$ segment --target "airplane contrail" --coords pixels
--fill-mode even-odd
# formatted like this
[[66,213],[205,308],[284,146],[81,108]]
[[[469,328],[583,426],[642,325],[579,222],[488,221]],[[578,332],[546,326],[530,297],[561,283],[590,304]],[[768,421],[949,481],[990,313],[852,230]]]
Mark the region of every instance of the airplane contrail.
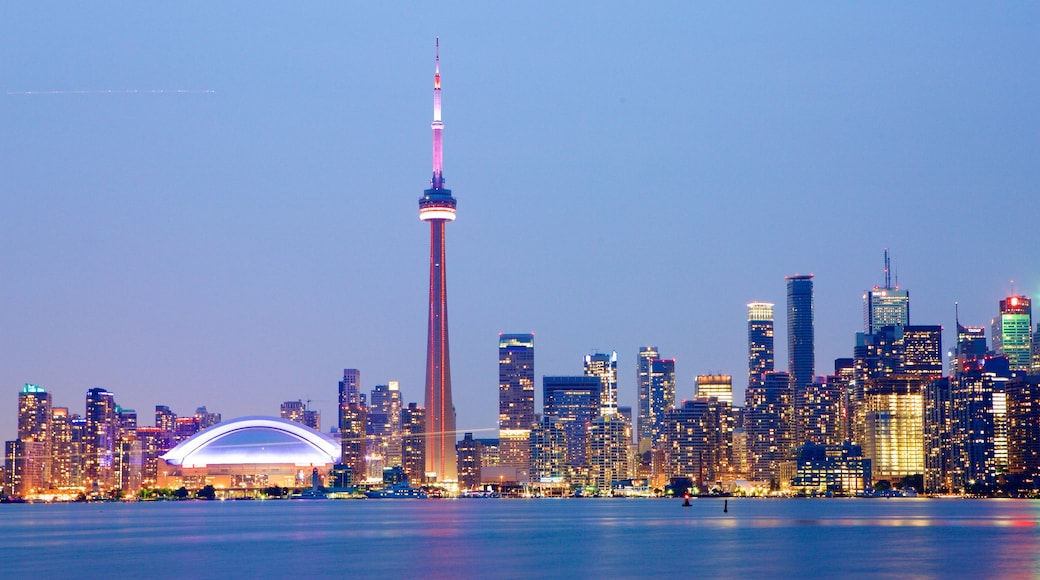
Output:
[[70,95],[119,94],[212,94],[217,92],[211,89],[102,89],[100,90],[40,90],[18,91],[6,91],[6,95]]

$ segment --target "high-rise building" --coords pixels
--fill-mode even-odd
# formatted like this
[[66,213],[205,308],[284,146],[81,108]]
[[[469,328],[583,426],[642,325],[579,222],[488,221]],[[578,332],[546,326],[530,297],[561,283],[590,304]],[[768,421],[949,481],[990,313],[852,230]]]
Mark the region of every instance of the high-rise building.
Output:
[[199,431],[210,427],[216,425],[221,422],[221,414],[219,413],[209,412],[205,405],[197,408],[194,415],[199,425]]
[[360,389],[360,371],[356,369],[344,369],[344,375],[343,380],[339,382],[339,427],[341,446],[341,463],[350,469],[352,481],[357,482],[365,477],[366,436],[367,432],[367,412]]
[[649,384],[647,390],[647,415],[646,423],[640,425],[640,451],[645,445],[649,449],[661,442],[661,429],[664,424],[666,414],[675,404],[675,359],[651,359],[650,363]]
[[773,310],[774,304],[762,302],[752,302],[747,305],[748,311],[748,386],[761,384],[763,373],[774,371],[774,319]]
[[882,326],[905,326],[909,324],[909,292],[892,286],[890,262],[887,248],[884,253],[885,263],[884,273],[885,277],[884,286],[876,286],[864,294],[864,331],[868,334],[875,334]]
[[791,414],[792,404],[789,377],[788,372],[766,372],[761,383],[752,386],[746,391],[744,414],[744,427],[747,445],[747,459],[750,480],[761,483],[771,482],[779,486],[780,464],[787,456],[793,445],[793,418]]
[[1011,370],[1029,370],[1032,362],[1032,345],[1031,298],[1024,296],[1011,296],[999,302],[1000,313],[998,317],[993,320],[992,327],[993,348],[996,353],[1007,357]]
[[874,479],[896,481],[909,475],[924,475],[924,381],[920,378],[900,375],[870,379],[864,387],[864,399],[858,411],[862,416],[857,422],[860,427],[854,440],[862,443],[864,456],[872,461]]
[[420,220],[430,223],[431,238],[427,362],[425,388],[425,404],[427,415],[426,450],[426,471],[438,482],[457,481],[455,410],[452,401],[448,331],[446,275],[445,224],[456,219],[456,200],[445,186],[442,168],[442,145],[441,92],[439,68],[439,42],[435,57],[433,143],[433,175],[430,187],[419,201]]
[[280,406],[280,418],[303,424],[304,414],[306,407],[302,400],[298,400],[294,401],[285,401]]
[[924,412],[923,431],[925,469],[924,476],[924,491],[931,493],[955,493],[954,479],[955,467],[952,437],[953,413],[951,382],[950,377],[942,377],[926,382],[923,394]]
[[983,369],[960,373],[951,380],[952,420],[951,439],[954,452],[954,484],[958,489],[965,488],[975,491],[993,489],[999,476],[1008,470],[1009,462],[1007,377]]
[[581,376],[543,376],[543,413],[545,418],[561,423],[566,435],[568,465],[575,474],[584,473],[588,467],[587,457],[588,431],[590,424],[600,413],[600,395],[601,383],[599,377]]
[[402,441],[402,466],[411,484],[417,485],[425,482],[426,457],[425,446],[426,414],[425,409],[412,402],[402,409],[401,419]]
[[695,379],[696,383],[696,398],[715,398],[722,402],[732,406],[733,402],[732,383],[732,375],[700,375]]
[[161,436],[161,445],[164,452],[173,448],[176,443],[175,441],[177,416],[167,405],[155,405],[155,421],[154,425],[160,430]]
[[370,400],[367,432],[371,443],[366,450],[370,454],[378,454],[386,467],[395,467],[401,465],[401,452],[402,448],[401,429],[402,400],[398,381],[388,381],[387,385],[378,385],[373,388]]
[[67,408],[61,407],[53,407],[51,425],[51,452],[50,487],[56,489],[66,489],[73,486],[73,464],[78,458],[73,446],[72,437],[72,417],[69,413]]
[[788,371],[792,390],[796,391],[814,380],[815,370],[813,296],[813,275],[797,275],[787,277],[787,315],[788,337]]
[[534,334],[499,334],[499,433],[500,445],[499,449],[501,465],[516,469],[518,481],[526,481],[530,466],[530,432],[535,423],[534,384]]
[[1031,346],[1031,373],[1040,375],[1040,324],[1037,324],[1033,334]]
[[954,354],[955,360],[955,368],[951,369],[951,374],[982,368],[984,359],[988,353],[984,326],[962,326],[959,320],[959,306],[955,304],[955,314],[957,336]]
[[705,491],[714,484],[726,479],[732,480],[732,406],[715,398],[697,398],[683,402],[681,406],[667,410],[662,425],[663,443],[671,476],[688,478]]
[[[842,401],[841,382],[836,377],[829,377],[823,380],[814,381],[795,393],[797,398],[795,406],[798,410],[796,418],[796,434],[795,445],[801,445],[807,442],[828,446],[839,446],[844,439],[841,419]],[[835,378],[834,382],[828,379]]]
[[614,482],[632,477],[632,465],[629,451],[632,439],[632,428],[630,419],[618,413],[600,414],[593,420],[588,428],[589,450],[588,460],[589,466],[589,484],[604,492],[611,489]]
[[12,466],[17,472],[18,485],[14,487],[15,494],[20,496],[45,489],[49,486],[51,467],[52,429],[52,406],[51,395],[42,388],[31,384],[25,384],[19,393],[18,426],[19,456]]
[[657,346],[645,346],[640,348],[637,361],[638,416],[637,417],[637,440],[639,454],[650,450],[652,439],[652,429],[653,421],[651,415],[651,389],[652,361],[659,357],[659,352]]
[[84,435],[84,484],[102,491],[111,488],[114,482],[115,451],[118,432],[118,419],[116,413],[116,406],[113,394],[101,388],[89,389],[86,396],[86,431]]
[[459,488],[463,490],[479,489],[481,485],[481,442],[473,438],[473,433],[465,433],[463,439],[457,443],[457,454],[459,482]]
[[1008,425],[1009,455],[1008,472],[1019,478],[1021,489],[1035,490],[1040,487],[1040,376],[1032,375],[1026,377],[1016,376],[1006,384],[1008,411]]
[[530,440],[531,469],[530,478],[533,484],[539,488],[543,489],[563,488],[571,482],[571,470],[569,460],[569,452],[570,448],[567,436],[567,430],[563,421],[554,417],[544,416],[532,429]]
[[908,375],[922,377],[928,380],[941,377],[943,372],[942,327],[938,325],[904,325],[902,329],[902,372]]
[[584,356],[584,375],[589,376],[598,376],[601,381],[601,413],[605,415],[612,415],[616,413],[618,408],[617,387],[617,352],[613,350],[610,354],[602,353],[595,353]]

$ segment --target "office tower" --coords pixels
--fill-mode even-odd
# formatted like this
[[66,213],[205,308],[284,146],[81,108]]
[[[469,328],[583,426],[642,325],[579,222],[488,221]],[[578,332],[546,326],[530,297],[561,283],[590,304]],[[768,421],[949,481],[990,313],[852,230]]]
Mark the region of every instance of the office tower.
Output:
[[341,446],[341,463],[351,470],[351,481],[355,483],[365,478],[366,433],[367,429],[367,411],[360,389],[360,371],[356,369],[344,369],[343,380],[339,382],[338,389],[339,413],[338,418]]
[[600,395],[601,383],[599,377],[577,376],[543,376],[543,413],[545,417],[562,423],[566,436],[568,465],[576,473],[584,473],[587,468],[588,427],[595,418],[600,415]]
[[563,421],[554,417],[544,416],[532,429],[530,440],[531,469],[530,478],[536,487],[544,490],[561,489],[566,487],[571,481],[572,472],[569,461],[569,442],[567,436],[567,430]]
[[732,375],[700,375],[695,379],[696,387],[696,398],[715,398],[731,406],[733,402],[732,383]]
[[632,429],[630,420],[617,413],[603,414],[593,419],[588,429],[589,449],[588,461],[589,465],[589,484],[598,489],[600,494],[609,494],[613,483],[633,477],[629,451],[632,439]]
[[864,332],[874,335],[882,326],[904,326],[909,324],[909,292],[892,286],[889,256],[887,248],[884,253],[885,265],[884,273],[885,279],[883,288],[876,286],[864,294]]
[[54,489],[66,489],[73,486],[73,473],[74,449],[72,439],[72,417],[69,413],[67,408],[61,407],[53,407],[51,423],[51,448],[50,487]]
[[502,465],[516,469],[518,481],[526,481],[530,468],[530,433],[535,421],[534,386],[534,335],[529,333],[523,334],[499,334],[499,420],[500,460]]
[[473,438],[473,433],[465,433],[463,439],[458,442],[457,447],[459,486],[460,490],[472,490],[481,488],[481,442]]
[[753,482],[779,484],[779,468],[792,446],[793,434],[791,409],[792,405],[788,372],[766,372],[761,383],[752,386],[746,391],[744,414],[744,429],[746,434],[749,476]]
[[707,491],[710,487],[724,479],[732,480],[731,458],[733,423],[732,406],[717,399],[697,397],[683,402],[680,407],[668,409],[663,419],[662,430],[663,444],[671,477],[682,477],[691,479],[702,491]]
[[448,332],[446,276],[445,223],[455,219],[456,201],[444,184],[442,168],[442,144],[441,93],[438,49],[435,59],[433,141],[433,175],[430,187],[419,201],[420,220],[430,223],[431,240],[430,251],[430,282],[425,400],[427,416],[426,470],[438,482],[457,480],[455,449],[455,411],[452,401]]
[[752,302],[747,305],[748,311],[748,385],[761,384],[763,373],[774,371],[774,320],[773,311],[774,303]]
[[898,481],[905,476],[924,474],[924,441],[923,437],[924,403],[924,381],[918,377],[900,376],[888,376],[869,380],[865,386],[862,405],[858,411],[862,416],[857,422],[860,427],[854,439],[862,444],[864,456],[872,461],[874,480]]
[[959,305],[955,304],[955,316],[957,337],[954,353],[956,367],[951,369],[951,375],[961,372],[981,368],[988,351],[985,336],[985,330],[983,326],[962,326],[959,320]]
[[1031,299],[1025,296],[1011,296],[999,302],[1000,315],[992,321],[992,331],[993,347],[996,354],[1008,357],[1011,370],[1029,370],[1032,362],[1032,344]]
[[402,402],[398,381],[390,381],[385,385],[377,385],[372,389],[367,418],[367,428],[368,442],[366,449],[369,458],[378,457],[386,468],[390,468],[401,465],[402,440],[401,435]]
[[641,414],[639,450],[641,453],[652,448],[661,441],[661,427],[665,413],[675,405],[675,359],[666,359],[654,358],[649,361],[648,383],[646,397],[647,417],[643,420],[642,395],[640,399]]
[[86,431],[84,435],[84,483],[88,488],[93,487],[99,490],[111,489],[114,479],[113,471],[115,460],[114,456],[118,430],[118,425],[114,395],[101,388],[89,389],[86,396]]
[[34,492],[41,491],[49,486],[51,467],[52,429],[52,406],[51,395],[42,388],[31,384],[25,384],[20,391],[18,399],[18,456],[12,467],[17,471],[18,486],[14,486],[16,495],[22,496]]
[[401,419],[402,443],[402,466],[411,484],[417,485],[425,482],[426,456],[425,446],[426,414],[425,409],[413,402],[402,408]]
[[787,289],[788,363],[788,371],[792,389],[796,391],[813,381],[815,373],[813,300],[813,275],[786,276]]
[[116,405],[116,417],[117,425],[115,449],[114,453],[113,484],[114,488],[128,492],[134,491],[140,487],[141,475],[141,450],[137,435],[137,413],[132,409],[126,409]]
[[617,392],[617,352],[613,350],[610,354],[602,353],[595,353],[584,356],[584,375],[589,376],[598,376],[601,381],[601,413],[605,415],[612,415],[616,413],[618,405]]
[[652,361],[660,356],[656,346],[640,347],[637,362],[638,415],[636,427],[637,433],[638,453],[644,453],[650,450],[652,439],[651,431],[652,423],[650,405],[651,371]]

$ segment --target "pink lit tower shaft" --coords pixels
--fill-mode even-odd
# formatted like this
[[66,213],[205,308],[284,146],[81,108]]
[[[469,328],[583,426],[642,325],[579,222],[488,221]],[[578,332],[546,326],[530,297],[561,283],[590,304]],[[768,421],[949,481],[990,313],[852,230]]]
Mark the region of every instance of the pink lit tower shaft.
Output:
[[427,416],[426,435],[426,472],[438,482],[457,481],[455,412],[452,401],[448,333],[445,246],[445,223],[455,219],[456,201],[445,187],[442,169],[442,144],[441,97],[439,66],[439,38],[435,55],[433,141],[433,175],[430,187],[419,201],[420,219],[430,223],[431,240],[427,361],[425,388],[425,403]]

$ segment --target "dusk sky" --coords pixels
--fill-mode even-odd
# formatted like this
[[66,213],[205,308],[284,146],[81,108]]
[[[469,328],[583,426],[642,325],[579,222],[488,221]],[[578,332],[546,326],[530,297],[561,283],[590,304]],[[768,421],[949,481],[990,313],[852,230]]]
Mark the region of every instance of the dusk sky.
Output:
[[284,400],[312,399],[326,431],[336,423],[336,388],[344,368],[360,368],[363,389],[398,379],[406,401],[423,402],[430,227],[418,220],[417,201],[429,183],[434,37],[441,37],[445,179],[458,201],[458,220],[447,226],[448,299],[453,388],[459,428],[493,438],[497,424],[497,339],[499,332],[535,332],[538,407],[542,375],[581,374],[584,353],[618,350],[621,404],[634,405],[637,348],[650,344],[676,361],[678,399],[693,397],[696,374],[734,374],[735,399],[742,402],[747,370],[746,303],[756,300],[776,303],[776,368],[786,368],[785,275],[815,273],[816,369],[823,375],[850,352],[862,323],[862,292],[883,281],[882,249],[890,248],[899,286],[910,291],[910,322],[945,326],[944,348],[952,343],[955,301],[963,323],[988,325],[1001,299],[1013,291],[1040,299],[1040,3],[653,3],[437,3],[409,7],[396,3],[309,2],[278,7],[248,2],[111,3],[7,2],[0,12],[0,438],[15,438],[18,390],[28,381],[53,392],[54,404],[83,414],[86,390],[101,385],[151,426],[156,403],[188,416],[200,405],[229,417],[276,414]]

